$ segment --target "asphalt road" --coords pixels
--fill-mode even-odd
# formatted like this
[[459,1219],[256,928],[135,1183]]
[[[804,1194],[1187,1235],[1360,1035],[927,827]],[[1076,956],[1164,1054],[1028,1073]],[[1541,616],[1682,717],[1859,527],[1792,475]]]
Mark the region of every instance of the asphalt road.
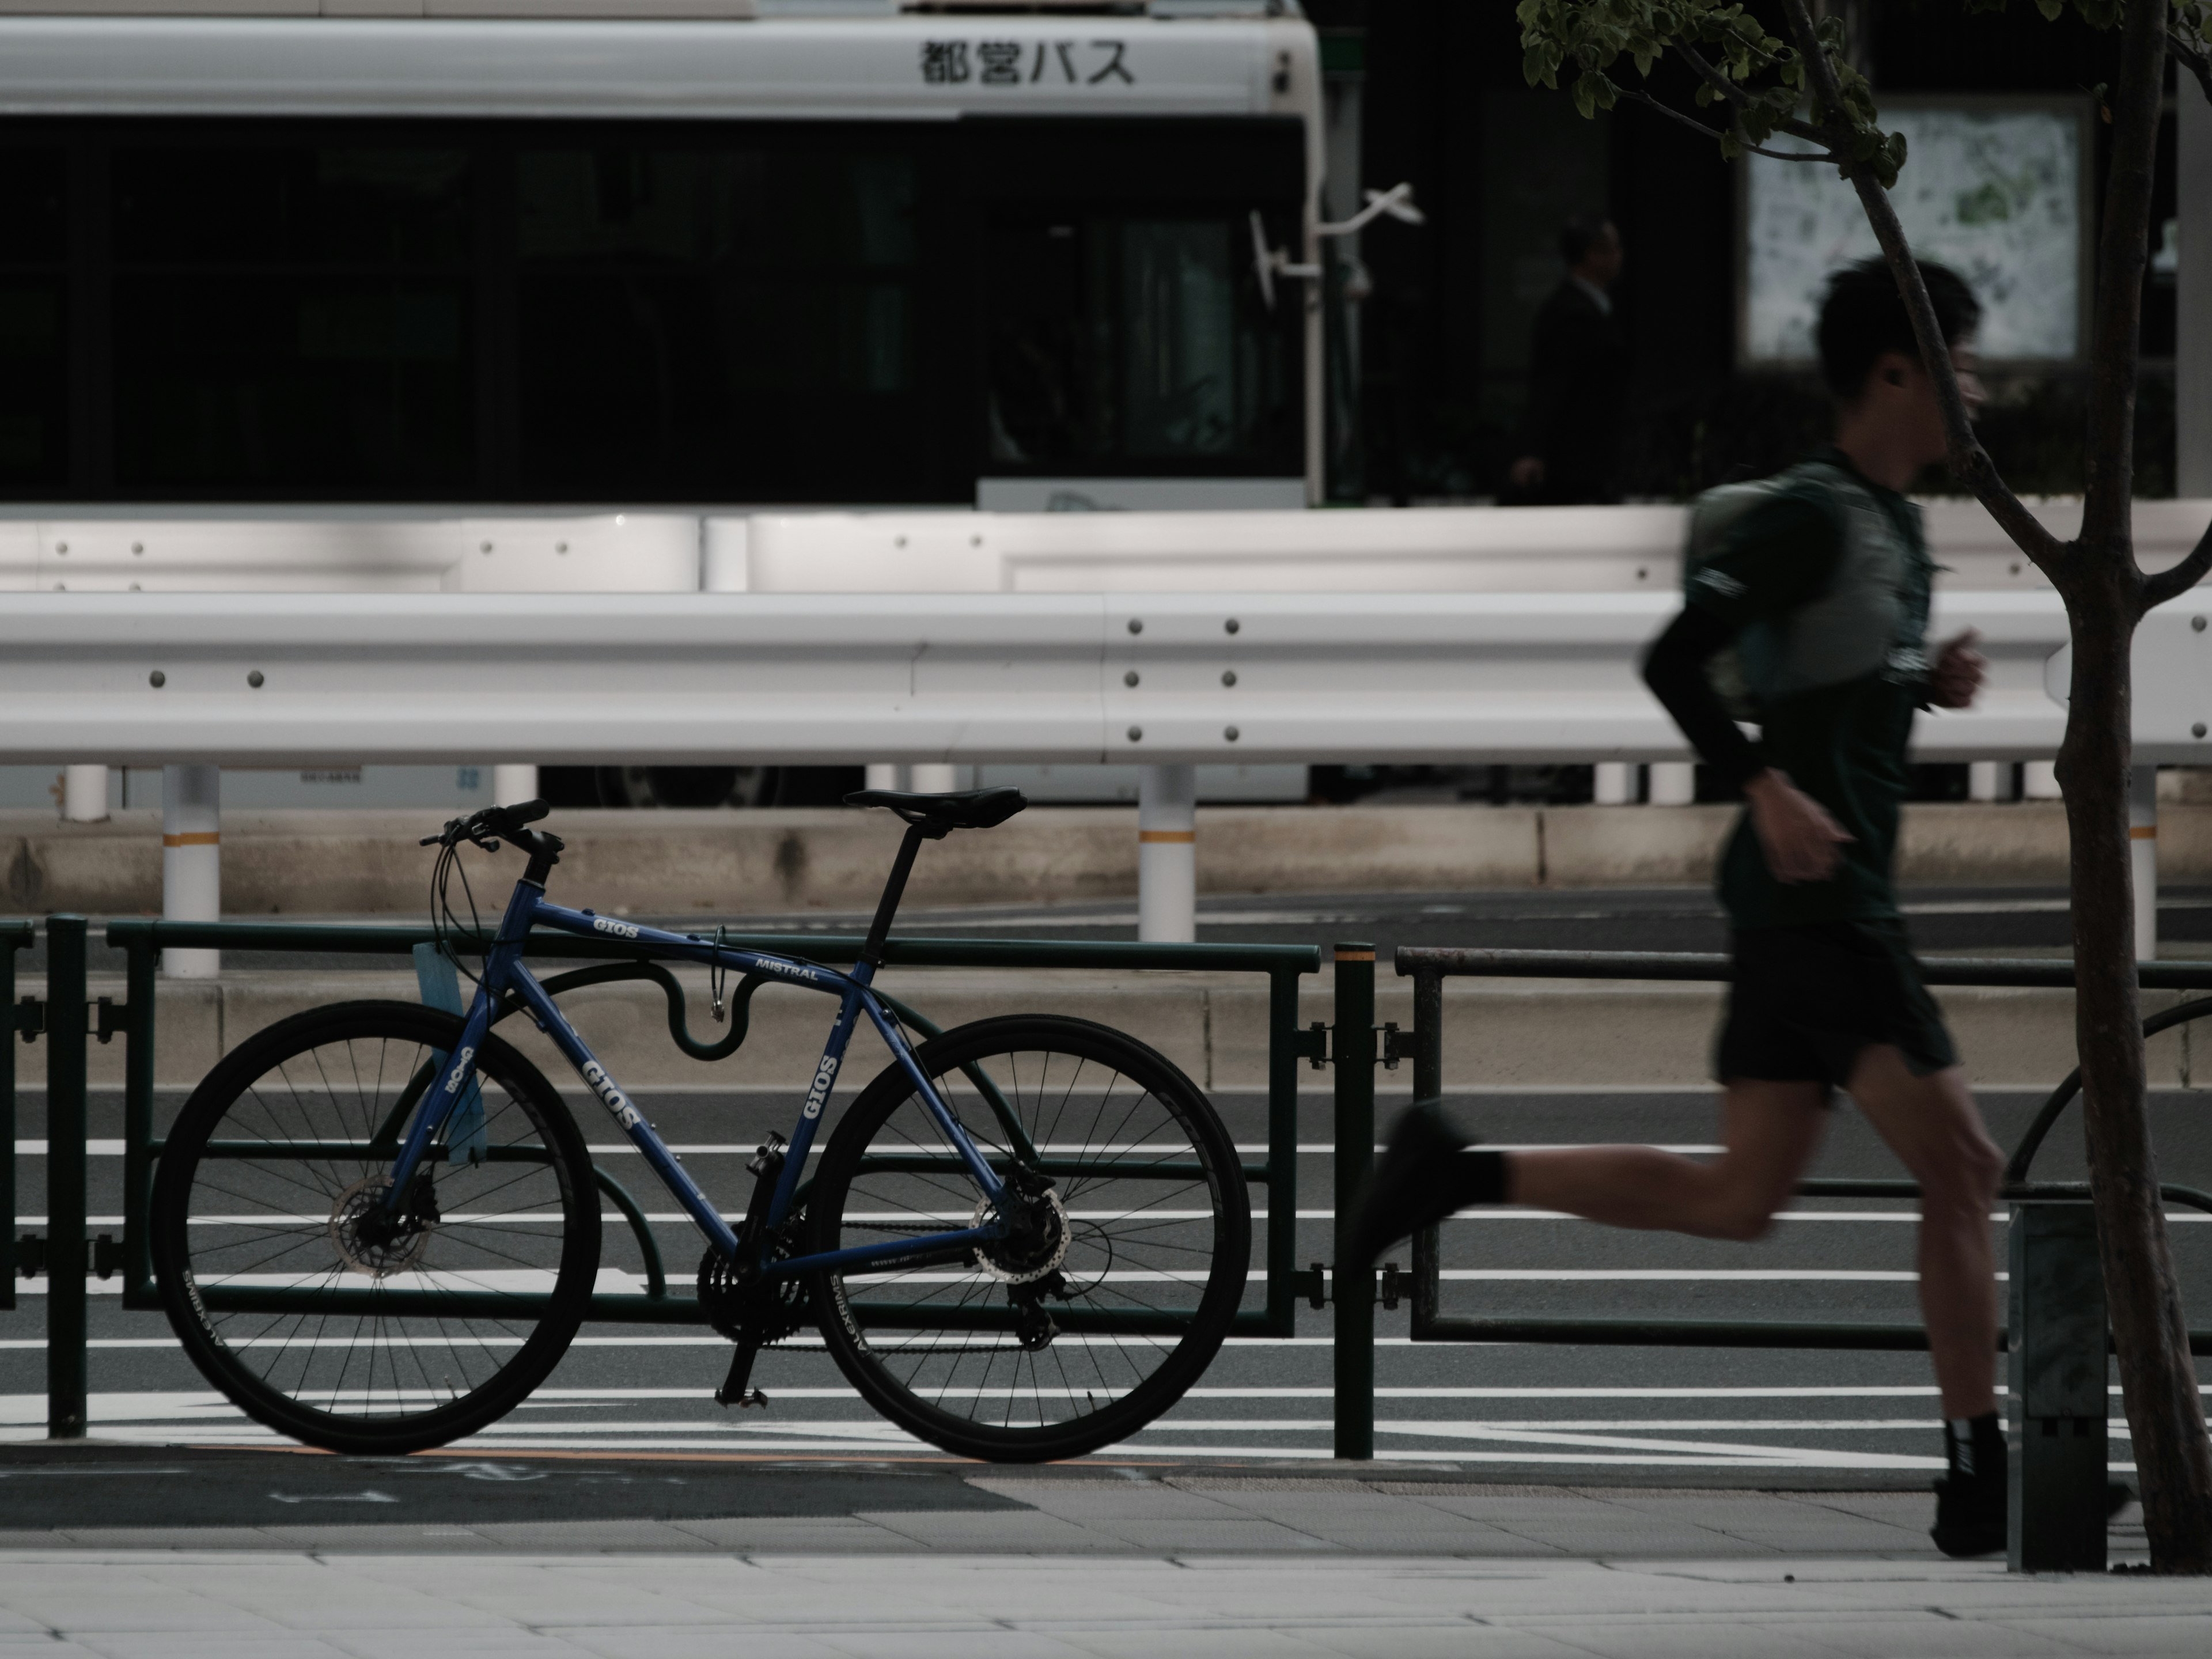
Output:
[[[1922,1486],[1937,1464],[1937,1403],[1924,1355],[1776,1350],[1413,1345],[1402,1310],[1377,1312],[1376,1449],[1384,1462],[1519,1481],[1660,1485]],[[112,1503],[153,1504],[167,1525],[187,1515],[262,1520],[288,1504],[356,1503],[368,1522],[398,1503],[419,1514],[471,1516],[559,1463],[566,1513],[689,1514],[733,1501],[686,1486],[682,1474],[641,1474],[626,1459],[649,1457],[895,1470],[926,1468],[938,1455],[877,1419],[805,1339],[768,1352],[754,1376],[768,1406],[727,1412],[712,1402],[730,1351],[706,1329],[589,1326],[547,1384],[512,1416],[446,1455],[450,1480],[394,1485],[331,1459],[298,1491],[258,1477],[176,1480],[139,1487],[136,1501],[102,1495],[96,1479],[0,1478],[0,1527],[46,1524],[57,1502],[96,1518]],[[1524,1210],[1475,1212],[1446,1225],[1444,1309],[1504,1313],[1909,1320],[1914,1317],[1913,1227],[1907,1206],[1854,1199],[1799,1203],[1763,1242],[1746,1246],[1624,1232]],[[1704,894],[1663,891],[1218,901],[1207,904],[1201,938],[1646,949],[1719,948],[1720,923]],[[1178,1407],[1095,1462],[1226,1464],[1324,1460],[1331,1449],[1330,1315],[1304,1309],[1292,1338],[1236,1338]],[[115,1440],[200,1449],[270,1443],[196,1375],[158,1314],[124,1312],[112,1281],[97,1286],[91,1311],[92,1432]],[[1487,1093],[1454,1103],[1486,1139],[1509,1146],[1637,1139],[1691,1152],[1712,1149],[1714,1105],[1705,1090]],[[643,1091],[638,1101],[726,1210],[743,1208],[744,1158],[769,1128],[788,1129],[794,1110],[787,1093],[714,1087]],[[2065,914],[2058,895],[1916,892],[1911,922],[1923,950],[2047,950],[2063,945]],[[44,1433],[44,1280],[32,1280],[0,1324],[0,1437],[28,1441]],[[1269,1226],[1295,1225],[1299,1262],[1329,1259],[1332,1118],[1327,1093],[1311,1093],[1301,1115],[1298,1214],[1257,1219],[1255,1263]],[[1134,918],[1102,908],[915,915],[915,932],[1126,938]],[[585,1115],[594,1151],[645,1203],[673,1279],[687,1278],[701,1247],[634,1152]],[[2166,1176],[2212,1187],[2212,1126],[2194,1094],[2154,1098]],[[96,1091],[92,1103],[92,1230],[119,1229],[119,1097]],[[43,1229],[43,1100],[25,1065],[19,1138],[19,1227]],[[2179,1212],[2173,1235],[2187,1297],[2200,1325],[2212,1321],[2212,1218]],[[1815,1173],[1893,1176],[1896,1168],[1855,1114],[1838,1111]],[[1264,1152],[1264,1101],[1256,1091],[1220,1091],[1214,1099],[1241,1147]],[[603,1289],[641,1285],[638,1248],[610,1211]],[[2171,893],[2164,918],[2170,938],[2212,939],[2212,897]],[[2002,1143],[2015,1139],[2038,1102],[2022,1094],[1990,1094],[1982,1103]],[[2037,1169],[2053,1179],[2079,1176],[2078,1139],[2062,1129]],[[2114,1390],[2114,1463],[2129,1462]]]

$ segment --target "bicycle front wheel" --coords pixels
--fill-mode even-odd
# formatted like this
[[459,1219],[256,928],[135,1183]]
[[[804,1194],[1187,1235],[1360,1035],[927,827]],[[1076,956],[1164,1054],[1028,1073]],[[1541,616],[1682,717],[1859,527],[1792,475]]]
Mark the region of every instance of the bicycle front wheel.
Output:
[[390,1455],[445,1444],[500,1419],[550,1374],[581,1323],[599,1259],[599,1207],[589,1157],[574,1121],[541,1073],[505,1042],[488,1036],[474,1059],[482,1105],[465,1100],[430,1148],[393,1223],[383,1202],[400,1144],[428,1086],[459,1045],[461,1020],[413,1004],[362,1002],[312,1010],[270,1027],[225,1057],[185,1104],[161,1154],[152,1206],[152,1250],[170,1323],[203,1375],[251,1417],[280,1433],[337,1452]]
[[[817,1273],[814,1300],[826,1345],[850,1382],[876,1410],[919,1437],[963,1456],[1023,1462],[1076,1456],[1135,1432],[1175,1403],[1218,1351],[1242,1297],[1251,1244],[1249,1201],[1233,1143],[1200,1090],[1164,1057],[1129,1036],[1087,1021],[1042,1016],[990,1018],[941,1035],[917,1050],[921,1066],[1002,1181],[1028,1198],[1020,1236],[927,1265]],[[978,1226],[992,1212],[909,1075],[895,1063],[872,1082],[840,1122],[808,1199],[815,1250],[827,1252]]]

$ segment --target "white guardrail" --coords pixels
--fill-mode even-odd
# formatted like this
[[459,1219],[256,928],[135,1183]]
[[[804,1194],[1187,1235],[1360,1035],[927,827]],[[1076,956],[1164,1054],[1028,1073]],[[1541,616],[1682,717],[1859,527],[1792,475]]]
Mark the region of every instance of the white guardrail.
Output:
[[[1638,656],[1677,604],[1672,594],[25,594],[0,611],[0,761],[277,766],[447,762],[497,752],[538,763],[857,761],[1064,763],[1626,761],[1681,759],[1687,751],[1638,677]],[[2055,752],[2063,717],[2045,692],[2046,664],[2066,642],[2064,613],[2053,593],[1942,594],[1936,629],[1977,628],[1991,662],[1991,686],[1974,711],[1923,714],[1915,743],[1925,759],[2034,757]],[[2173,606],[2148,618],[2138,637],[2137,740],[2163,762],[2212,762],[2212,641]]]
[[[1634,762],[1663,763],[1675,799],[1686,799],[1680,740],[1635,678],[1635,656],[1675,603],[1683,509],[1639,507],[1298,513],[596,514],[441,518],[356,511],[309,518],[22,517],[0,522],[0,589],[21,594],[0,617],[0,759],[66,764],[72,817],[104,811],[106,763],[163,763],[170,913],[216,913],[217,766],[507,759],[499,792],[530,793],[535,763],[624,762],[1137,763],[1145,936],[1190,936],[1194,764],[1207,763],[1593,761],[1617,781]],[[1993,665],[1990,692],[1972,713],[1923,716],[1916,740],[1923,759],[2048,762],[2063,726],[2044,681],[2066,634],[2057,598],[1974,503],[1930,502],[1927,519],[1941,576],[1936,630],[1978,628]],[[2149,619],[2137,639],[2137,754],[2162,763],[2212,761],[2203,641],[2179,604]],[[2212,518],[2212,501],[2142,501],[2135,512],[2139,556],[2154,569],[2180,557]],[[2045,501],[2036,510],[2062,535],[2078,523],[2079,502]]]

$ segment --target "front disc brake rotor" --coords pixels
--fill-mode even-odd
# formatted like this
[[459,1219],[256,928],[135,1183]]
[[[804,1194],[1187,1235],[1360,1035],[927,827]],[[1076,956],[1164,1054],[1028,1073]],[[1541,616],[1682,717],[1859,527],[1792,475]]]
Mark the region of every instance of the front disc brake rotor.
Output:
[[362,1237],[363,1223],[378,1213],[392,1182],[387,1174],[376,1174],[365,1178],[343,1191],[334,1203],[329,1225],[330,1237],[338,1255],[349,1271],[380,1279],[414,1267],[422,1259],[432,1229],[417,1218],[404,1217],[391,1237],[373,1243]]

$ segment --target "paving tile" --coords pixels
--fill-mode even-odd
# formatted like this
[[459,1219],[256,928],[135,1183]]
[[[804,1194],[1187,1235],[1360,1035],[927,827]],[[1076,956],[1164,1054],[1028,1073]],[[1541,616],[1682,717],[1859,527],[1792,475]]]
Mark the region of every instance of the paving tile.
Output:
[[693,1551],[712,1547],[696,1535],[677,1526],[658,1521],[636,1519],[611,1521],[478,1523],[473,1529],[490,1542],[510,1548],[583,1553],[628,1550]]
[[[819,1632],[817,1638],[835,1651],[860,1659],[1082,1659],[1086,1650],[1048,1633],[986,1627],[916,1632],[891,1630],[843,1630]],[[1313,1659],[1312,1650],[1306,1650],[1301,1659]]]
[[802,1633],[763,1632],[744,1626],[684,1627],[641,1627],[559,1632],[575,1649],[600,1659],[699,1659],[707,1655],[731,1656],[732,1659],[846,1659],[842,1651]]
[[[1790,1627],[1766,1620],[1549,1620],[1516,1624],[1516,1627],[1555,1637],[1575,1648],[1603,1659],[1837,1659],[1835,1650],[1808,1640]],[[1926,1659],[1938,1659],[1932,1650]]]
[[395,1633],[360,1632],[332,1638],[333,1643],[356,1659],[582,1659],[586,1652],[560,1635],[509,1626],[492,1629],[415,1632],[404,1641]]
[[904,1551],[911,1548],[911,1540],[859,1517],[829,1516],[793,1520],[778,1517],[747,1517],[681,1520],[666,1523],[720,1548],[747,1554],[767,1551],[781,1554],[827,1553],[886,1548]]
[[106,1632],[83,1638],[88,1648],[108,1659],[344,1659],[345,1650],[318,1638],[304,1637],[295,1632],[266,1634],[216,1632],[185,1633],[166,1631],[145,1631],[128,1632]]
[[2011,1618],[1989,1620],[1986,1627],[2001,1634],[2049,1641],[2072,1653],[2112,1656],[2113,1659],[2134,1659],[2137,1656],[2189,1656],[2196,1659],[2212,1646],[2212,1612],[2185,1615],[2110,1613],[2094,1618]]
[[866,1511],[859,1518],[933,1548],[1033,1553],[1064,1549],[1127,1548],[1127,1536],[1045,1512],[931,1510],[917,1511]]
[[[1340,1654],[1344,1650],[1307,1641],[1287,1631],[1240,1629],[1203,1625],[1176,1629],[1067,1632],[1066,1640],[1080,1644],[1079,1650],[1103,1659],[1322,1659],[1322,1656]],[[1387,1647],[1371,1651],[1389,1652]]]
[[1537,1632],[1462,1621],[1407,1626],[1369,1626],[1337,1627],[1318,1625],[1303,1626],[1297,1633],[1304,1642],[1357,1659],[1588,1659],[1587,1650]]
[[[138,1550],[268,1549],[275,1543],[268,1533],[258,1528],[145,1528],[83,1529],[47,1534],[50,1546],[76,1548]],[[0,1534],[0,1547],[6,1547],[6,1534]]]
[[[1796,1637],[1850,1659],[2077,1659],[2081,1650],[2037,1634],[2001,1628],[1994,1624],[1944,1617],[1931,1612],[1906,1616],[1870,1618],[1860,1613],[1835,1618],[1793,1620],[1781,1626]],[[1763,1626],[1774,1628],[1779,1621],[1765,1620]]]

